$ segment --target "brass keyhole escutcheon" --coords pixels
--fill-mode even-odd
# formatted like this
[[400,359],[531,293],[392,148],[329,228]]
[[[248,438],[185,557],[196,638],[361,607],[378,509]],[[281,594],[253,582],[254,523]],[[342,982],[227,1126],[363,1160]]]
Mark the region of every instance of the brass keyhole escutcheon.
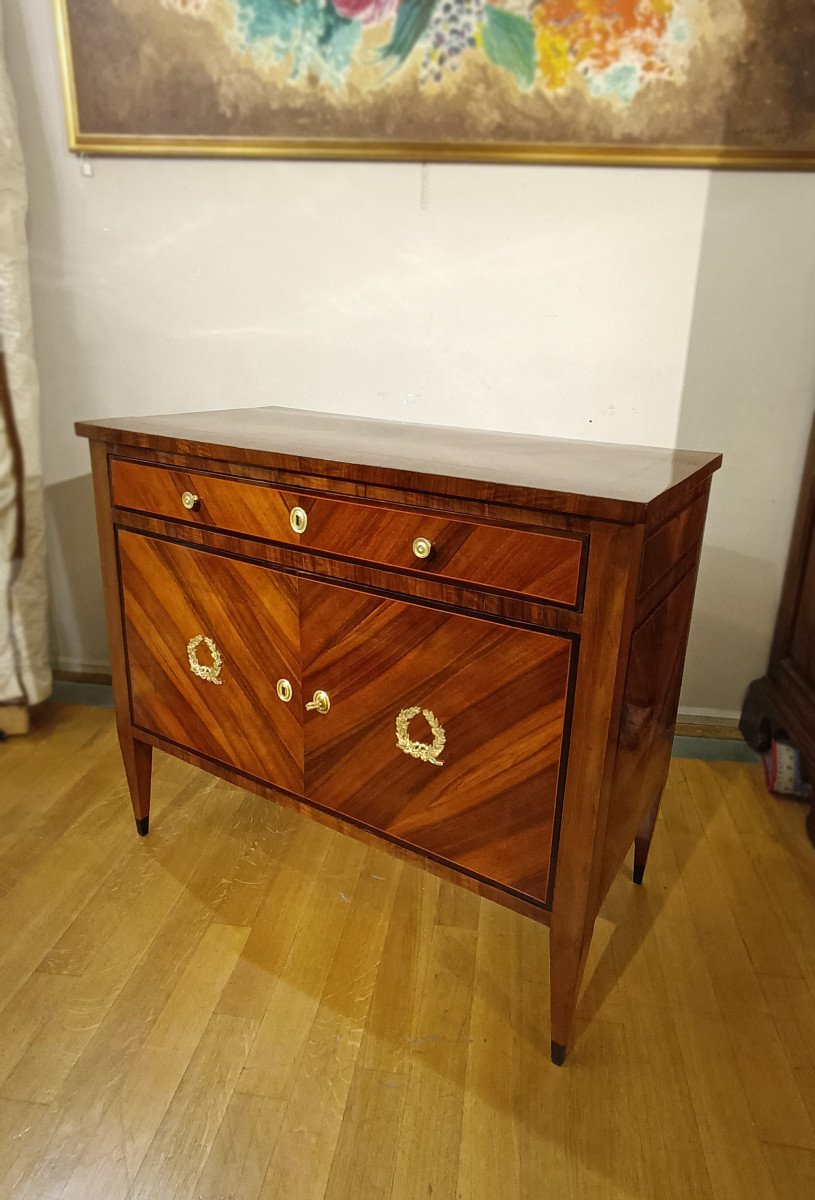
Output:
[[293,695],[293,689],[290,681],[285,678],[280,678],[277,682],[276,689],[279,699],[285,703],[289,703]]
[[308,516],[305,510],[301,507],[297,506],[292,509],[290,513],[290,524],[293,531],[299,534],[305,532],[308,521]]
[[316,711],[322,715],[327,714],[330,708],[330,697],[324,690],[318,690],[314,692],[313,699],[305,705],[306,710],[312,711]]
[[181,497],[181,501],[184,508],[189,511],[195,510],[199,505],[199,498],[196,494],[189,491],[184,491]]
[[433,551],[432,542],[428,539],[424,537],[419,537],[414,540],[412,547],[413,552],[416,557],[422,560],[428,559]]

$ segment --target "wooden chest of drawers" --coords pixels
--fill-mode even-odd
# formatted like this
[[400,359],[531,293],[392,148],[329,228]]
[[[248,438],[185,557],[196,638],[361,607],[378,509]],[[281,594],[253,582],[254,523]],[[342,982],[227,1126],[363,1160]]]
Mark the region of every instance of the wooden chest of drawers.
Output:
[[611,880],[634,841],[636,882],[641,882],[670,754],[711,475],[721,463],[719,455],[577,443],[269,409],[83,423],[76,431],[90,439],[119,735],[138,831],[147,834],[152,750],[157,747],[364,838],[379,838],[490,898],[550,924],[552,1057],[564,1059],[593,925]]

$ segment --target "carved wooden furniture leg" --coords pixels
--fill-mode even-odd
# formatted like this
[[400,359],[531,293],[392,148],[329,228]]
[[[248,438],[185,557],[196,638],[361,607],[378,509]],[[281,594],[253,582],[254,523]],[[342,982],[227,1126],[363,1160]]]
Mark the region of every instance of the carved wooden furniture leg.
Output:
[[96,443],[91,446],[91,460],[100,552],[102,567],[111,668],[116,714],[117,732],[138,834],[143,837],[148,833],[151,783],[152,745],[135,738],[131,726],[126,654],[124,645],[120,594],[118,584],[118,561],[110,499],[107,452],[103,445]]
[[151,771],[153,747],[147,743],[135,740],[131,733],[118,728],[119,741],[137,830],[140,836],[146,836],[149,830],[149,817],[151,786]]
[[553,914],[550,929],[551,1053],[551,1060],[557,1066],[563,1065],[571,1040],[578,999],[594,925],[593,919],[581,929],[573,924],[568,918]]
[[638,885],[642,883],[653,833],[660,806],[661,792],[652,805],[645,813],[635,836],[634,849],[633,882]]

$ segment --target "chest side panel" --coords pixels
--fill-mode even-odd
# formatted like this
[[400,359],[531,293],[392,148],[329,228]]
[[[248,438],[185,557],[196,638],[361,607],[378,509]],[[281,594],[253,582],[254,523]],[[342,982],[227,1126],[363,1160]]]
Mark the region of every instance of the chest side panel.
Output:
[[444,861],[544,902],[547,896],[552,840],[561,782],[573,643],[569,638],[525,630],[311,581],[302,581],[301,604],[305,697],[321,689],[331,698],[327,714],[311,711],[305,717],[305,793],[316,802]]
[[[303,792],[297,580],[291,575],[127,531],[120,531],[118,542],[132,711],[135,724],[188,748],[293,792]],[[293,699],[286,704],[277,696],[277,680],[289,679]]]
[[693,568],[640,626],[633,635],[619,731],[619,738],[603,862],[603,894],[633,841],[644,812],[660,795],[668,771],[680,694],[697,571]]
[[604,895],[646,815],[660,796],[667,777],[678,707],[709,493],[708,484],[681,510],[646,537],[641,554],[633,629],[627,651],[625,689],[619,722],[613,779],[603,852],[600,896]]

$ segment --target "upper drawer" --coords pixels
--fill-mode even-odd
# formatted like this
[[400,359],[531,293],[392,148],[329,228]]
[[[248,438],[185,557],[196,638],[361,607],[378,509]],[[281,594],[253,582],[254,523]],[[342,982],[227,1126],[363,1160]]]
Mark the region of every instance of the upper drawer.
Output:
[[113,458],[111,462],[112,497],[114,505],[173,519],[182,519],[213,528],[464,583],[518,594],[573,608],[578,604],[584,539],[579,536],[478,524],[452,517],[392,508],[374,502],[362,503],[285,490],[266,484]]

